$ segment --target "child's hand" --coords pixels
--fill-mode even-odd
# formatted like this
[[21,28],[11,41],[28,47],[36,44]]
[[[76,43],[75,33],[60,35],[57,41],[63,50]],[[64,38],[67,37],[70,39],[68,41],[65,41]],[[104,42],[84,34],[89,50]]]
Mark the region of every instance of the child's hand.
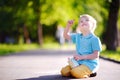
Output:
[[79,55],[75,55],[73,56],[75,60],[82,60],[83,58],[83,56]]
[[72,26],[74,22],[74,20],[69,20],[67,24],[68,26]]

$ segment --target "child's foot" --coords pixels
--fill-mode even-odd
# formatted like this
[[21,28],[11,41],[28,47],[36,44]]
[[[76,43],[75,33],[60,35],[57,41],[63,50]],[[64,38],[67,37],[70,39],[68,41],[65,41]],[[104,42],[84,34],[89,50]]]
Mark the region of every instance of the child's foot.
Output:
[[88,77],[94,77],[98,74],[96,72],[89,75],[91,76]]

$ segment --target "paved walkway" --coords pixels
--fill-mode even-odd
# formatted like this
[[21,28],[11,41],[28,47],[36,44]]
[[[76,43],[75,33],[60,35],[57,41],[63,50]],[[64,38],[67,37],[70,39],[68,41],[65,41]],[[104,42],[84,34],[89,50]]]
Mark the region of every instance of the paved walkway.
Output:
[[[72,56],[74,53],[74,51],[62,50],[30,50],[32,51],[20,52],[22,53],[6,56],[1,56],[0,59],[0,80],[72,80],[75,78],[70,78],[62,77],[60,74],[60,69],[67,64],[67,58],[68,56]],[[84,79],[79,79],[81,80],[120,80],[120,64],[115,63],[101,59],[100,60],[100,64],[101,64],[100,68],[96,77]],[[77,80],[79,80],[78,79],[74,79]]]

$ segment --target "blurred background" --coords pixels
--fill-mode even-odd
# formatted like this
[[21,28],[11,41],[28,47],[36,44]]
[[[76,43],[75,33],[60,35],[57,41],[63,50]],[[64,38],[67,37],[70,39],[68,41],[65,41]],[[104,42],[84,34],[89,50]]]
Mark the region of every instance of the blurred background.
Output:
[[72,41],[67,41],[63,38],[62,34],[68,20],[73,19],[75,20],[75,23],[72,28],[71,32],[76,32],[76,28],[78,24],[78,20],[80,15],[84,14],[88,14],[94,17],[97,21],[97,27],[95,33],[98,37],[99,36],[102,42],[103,46],[103,50],[101,54],[101,56],[109,57],[120,61],[120,0],[0,0],[0,55],[12,54],[11,53],[11,52],[15,52],[27,50],[32,49],[44,48],[47,49],[56,49],[63,48],[67,49],[69,48],[71,49],[75,46],[70,42]]

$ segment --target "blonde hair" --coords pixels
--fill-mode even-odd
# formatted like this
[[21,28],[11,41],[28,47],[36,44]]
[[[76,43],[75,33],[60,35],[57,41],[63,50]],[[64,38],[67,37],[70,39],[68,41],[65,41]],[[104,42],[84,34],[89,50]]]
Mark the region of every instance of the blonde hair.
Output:
[[91,16],[87,14],[80,15],[80,18],[85,17],[86,17],[90,19],[91,22],[92,20],[93,25],[91,29],[91,33],[92,31],[93,33],[96,28],[97,21]]

